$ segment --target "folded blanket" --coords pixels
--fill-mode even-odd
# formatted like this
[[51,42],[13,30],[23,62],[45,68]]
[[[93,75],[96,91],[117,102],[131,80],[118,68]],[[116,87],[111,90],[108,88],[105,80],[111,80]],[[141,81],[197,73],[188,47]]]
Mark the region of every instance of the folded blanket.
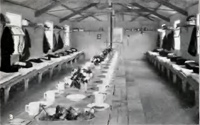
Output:
[[39,59],[44,60],[46,61],[47,59],[47,61],[52,59],[49,57],[42,57]]
[[55,58],[59,58],[61,56],[54,54],[48,54],[44,57]]
[[38,63],[44,62],[39,58],[35,59],[30,59],[27,61],[31,62]]
[[19,68],[30,68],[34,65],[29,61],[25,62],[16,62],[14,65]]
[[200,65],[196,62],[185,62],[185,65],[187,69],[193,69],[193,67],[198,66]]
[[187,59],[179,58],[177,58],[176,63],[176,64],[180,65],[184,65],[185,63],[186,60],[187,62]]
[[190,75],[193,71],[193,70],[182,68],[181,67],[181,71],[186,75]]
[[177,58],[178,59],[183,57],[177,56],[176,57],[172,57],[169,59],[173,62],[176,62]]
[[172,52],[166,51],[162,50],[164,51],[160,51],[159,54],[160,56],[167,57],[168,54]]
[[199,74],[199,66],[195,66],[194,68],[193,66],[193,72]]

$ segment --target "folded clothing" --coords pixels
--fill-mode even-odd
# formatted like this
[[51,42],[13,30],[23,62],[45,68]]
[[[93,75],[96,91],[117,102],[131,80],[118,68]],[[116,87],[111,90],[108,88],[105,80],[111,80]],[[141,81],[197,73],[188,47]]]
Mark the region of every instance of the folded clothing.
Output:
[[57,54],[48,54],[44,57],[54,58],[58,58],[61,57]]
[[199,64],[197,62],[193,61],[186,61],[185,64],[186,68],[189,69],[193,70],[194,73],[198,73],[199,75]]
[[180,71],[182,67],[178,66],[180,65],[172,64],[172,66],[175,70]]
[[30,59],[27,61],[37,63],[42,63],[43,61],[39,58],[35,59]]
[[186,60],[187,62],[187,59],[181,58],[177,58],[176,63],[176,64],[180,65],[184,65],[185,63]]
[[1,66],[0,72],[1,71],[8,73],[12,73],[17,72],[19,71],[19,67],[14,65],[12,65],[6,68],[2,68]]
[[47,56],[43,57],[42,57],[39,59],[47,61],[50,60],[51,60],[51,58]]
[[173,53],[169,53],[167,56],[168,59],[170,59],[174,57],[178,57]]
[[75,48],[74,48],[69,49],[73,52],[77,52],[78,50]]
[[193,72],[199,74],[199,66],[194,66],[193,68]]
[[161,52],[160,50],[159,55],[163,57],[167,57],[168,54],[172,52],[164,50],[162,51]]
[[185,75],[189,75],[194,71],[189,69],[183,68],[181,68],[181,70]]
[[13,65],[19,68],[29,68],[33,67],[33,64],[29,61],[25,62],[17,62]]
[[173,57],[170,57],[170,59],[172,62],[176,62],[177,60],[178,59],[183,57],[177,56]]
[[159,52],[163,51],[163,49],[154,49],[153,52]]
[[187,69],[193,69],[193,67],[198,66],[200,65],[196,62],[185,62],[185,65]]
[[57,53],[57,55],[62,56],[70,55],[69,54],[69,52],[64,51],[62,52]]
[[66,50],[65,52],[69,53],[67,54],[72,54],[74,52],[71,50]]

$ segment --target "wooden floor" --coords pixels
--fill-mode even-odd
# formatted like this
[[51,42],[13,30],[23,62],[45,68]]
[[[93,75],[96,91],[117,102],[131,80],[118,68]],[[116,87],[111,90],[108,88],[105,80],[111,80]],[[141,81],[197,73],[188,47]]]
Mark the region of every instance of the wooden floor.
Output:
[[165,80],[156,73],[155,70],[150,67],[145,61],[141,60],[124,60],[120,65],[117,73],[117,77],[115,78],[116,90],[115,100],[113,102],[113,112],[111,122],[110,120],[111,125],[124,125],[129,124],[127,125],[140,124],[180,124],[196,124],[198,120],[194,115],[194,111],[185,104],[176,93],[174,89],[170,87],[168,81]]
[[[176,124],[195,124],[195,120],[193,115],[193,111],[184,104],[179,98],[175,92],[171,87],[170,89],[169,83],[159,76],[145,61],[139,60],[120,60],[119,67],[118,65],[114,81],[115,87],[114,95],[112,103],[112,112],[110,120],[107,125],[126,125],[149,124]],[[41,85],[37,85],[28,91],[25,96],[24,93],[19,94],[4,108],[2,116],[2,120],[4,123],[7,119],[9,114],[13,114],[16,115],[23,111],[24,111],[24,105],[32,101],[36,101],[41,98],[44,92],[49,89],[54,88],[56,81],[62,78],[64,74],[68,73],[69,69],[63,71],[63,74],[56,76],[56,73],[53,80],[46,79]]]

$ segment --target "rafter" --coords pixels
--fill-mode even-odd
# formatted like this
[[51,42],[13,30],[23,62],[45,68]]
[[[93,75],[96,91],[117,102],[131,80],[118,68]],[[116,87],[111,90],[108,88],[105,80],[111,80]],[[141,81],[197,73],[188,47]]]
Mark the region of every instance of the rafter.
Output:
[[77,11],[76,11],[73,13],[60,19],[60,22],[62,22],[69,19],[70,18],[82,12],[83,11],[84,11],[92,7],[97,5],[97,3],[92,3],[82,8]]
[[141,12],[135,11],[133,10],[135,9],[131,9],[126,6],[126,5],[119,3],[117,4],[120,5],[123,7],[131,10],[137,14],[139,15],[135,18],[133,18],[129,21],[131,22],[135,20],[140,16],[141,16],[148,19],[148,20],[153,21],[155,21],[148,16],[150,14],[142,14]]
[[95,14],[96,13],[90,13],[92,14],[85,15],[85,16],[80,18],[77,20],[75,21],[79,22]]
[[[73,12],[77,12],[75,10],[63,4],[62,5],[62,6],[69,10]],[[89,17],[91,17],[99,21],[102,21],[96,17],[92,15]],[[77,13],[80,15],[84,17],[86,15],[84,15],[80,13]]]
[[[53,0],[59,2],[60,3],[62,7],[66,8],[66,9],[71,11],[74,12],[75,12],[75,10],[69,7],[63,3],[61,2],[63,1],[57,0]],[[92,15],[91,17],[99,21],[102,21],[96,17]],[[84,16],[86,16],[80,13],[78,13],[79,15]]]
[[160,18],[168,22],[170,22],[170,19],[167,17],[161,15],[152,10],[150,10],[146,8],[145,7],[140,5],[141,4],[135,3],[131,3],[131,5],[132,5],[146,11],[154,15],[155,15]]
[[187,11],[186,11],[181,8],[176,6],[169,2],[162,0],[153,0],[169,8],[171,8],[171,9],[176,11],[183,15],[187,16],[188,15]]
[[[34,11],[38,11],[36,9],[26,5],[24,5],[20,3],[7,0],[4,0],[4,2],[12,4],[26,8],[30,9]],[[55,16],[53,17],[61,18],[59,16],[48,13],[45,13],[51,16]]]
[[150,17],[147,13],[146,15],[144,14],[138,13],[139,15],[151,21],[155,21],[151,18]]
[[135,20],[140,16],[138,14],[137,16],[132,18],[129,22],[133,22]]
[[50,4],[44,7],[39,10],[35,11],[35,17],[37,17],[43,14],[44,13],[45,13],[49,10],[59,5],[59,3],[55,1],[52,1]]

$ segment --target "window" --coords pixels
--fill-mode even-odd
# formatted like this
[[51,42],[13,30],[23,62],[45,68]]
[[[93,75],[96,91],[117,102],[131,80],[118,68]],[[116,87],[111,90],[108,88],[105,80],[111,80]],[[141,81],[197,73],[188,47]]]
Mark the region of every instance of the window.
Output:
[[113,41],[119,43],[123,42],[123,28],[117,28],[117,27],[113,29]]
[[65,35],[64,40],[64,46],[70,46],[70,27],[67,25],[63,26],[65,27],[65,32],[64,30],[65,34],[64,37]]
[[181,45],[180,32],[180,27],[177,27],[177,26],[180,22],[180,20],[176,20],[175,22],[174,20],[174,30],[175,28],[174,33],[174,43],[175,41],[174,45],[176,46],[174,46],[175,50],[180,50]]

